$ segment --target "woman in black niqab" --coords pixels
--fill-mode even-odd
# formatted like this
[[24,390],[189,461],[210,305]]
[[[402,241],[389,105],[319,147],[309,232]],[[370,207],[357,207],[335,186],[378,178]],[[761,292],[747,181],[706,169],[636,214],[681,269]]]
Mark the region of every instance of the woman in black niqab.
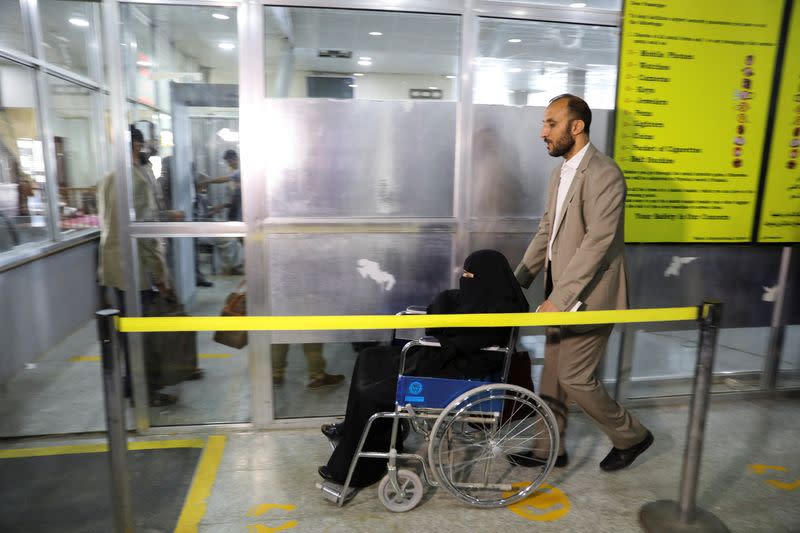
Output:
[[[319,468],[320,475],[328,480],[343,484],[367,420],[376,412],[393,411],[400,353],[400,349],[392,346],[381,346],[366,349],[360,353],[355,363],[344,421],[334,427],[323,427],[325,433],[333,429],[339,436],[339,442],[326,465]],[[441,349],[424,347],[408,354],[403,374],[460,379],[481,379],[497,373],[502,367],[503,354],[495,352],[482,352],[481,348],[496,345],[504,345],[509,341],[510,327],[488,327],[484,328],[431,328],[425,332],[437,338],[441,344]],[[428,314],[505,313],[525,312],[529,310],[528,303],[504,255],[494,250],[481,250],[471,254],[466,260],[458,289],[446,290],[439,294],[428,307]],[[362,459],[358,462],[350,486],[363,487],[378,481],[386,470],[386,459]],[[390,444],[391,419],[378,419],[373,424],[363,450],[387,452]],[[398,451],[402,451],[402,442],[398,442]]]

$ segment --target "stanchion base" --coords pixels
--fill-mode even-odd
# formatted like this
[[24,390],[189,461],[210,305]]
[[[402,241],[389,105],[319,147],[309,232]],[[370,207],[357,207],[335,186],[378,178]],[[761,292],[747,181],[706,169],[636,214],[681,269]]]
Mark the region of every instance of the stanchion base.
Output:
[[682,523],[680,517],[680,507],[677,501],[661,500],[646,504],[640,510],[639,516],[641,525],[647,533],[729,533],[729,530],[720,519],[713,514],[698,507],[695,510],[695,517],[693,522],[686,524]]

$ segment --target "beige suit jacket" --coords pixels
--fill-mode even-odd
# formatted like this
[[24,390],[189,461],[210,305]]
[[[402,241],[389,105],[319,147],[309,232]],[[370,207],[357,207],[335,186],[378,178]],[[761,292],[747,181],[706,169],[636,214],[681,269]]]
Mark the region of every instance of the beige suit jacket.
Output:
[[628,305],[627,278],[624,250],[624,206],[626,191],[624,176],[615,162],[590,144],[578,168],[563,205],[559,221],[554,220],[561,164],[551,173],[546,210],[536,233],[515,273],[520,284],[527,288],[546,263],[548,243],[554,227],[556,232],[552,248],[551,272],[553,289],[549,297],[550,301],[561,310],[570,310],[578,301],[582,302],[580,310],[626,309]]
[[[112,172],[102,180],[98,188],[98,209],[101,220],[101,237],[99,251],[98,277],[101,285],[125,290],[125,284],[122,265],[122,246],[126,244],[121,242],[118,227],[116,179]],[[139,290],[149,290],[153,284],[167,283],[169,279],[166,257],[165,243],[161,239],[153,238],[137,238],[139,265]],[[147,168],[133,166],[133,199],[136,221],[159,221],[159,211],[152,179]]]

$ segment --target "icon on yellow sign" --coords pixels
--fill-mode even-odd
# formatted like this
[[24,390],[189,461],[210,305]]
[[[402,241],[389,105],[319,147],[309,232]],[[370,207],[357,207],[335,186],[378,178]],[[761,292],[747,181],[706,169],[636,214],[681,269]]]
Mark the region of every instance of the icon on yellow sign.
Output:
[[[563,491],[553,486],[544,483],[527,498],[510,506],[509,509],[516,514],[526,519],[534,521],[555,521],[561,519],[569,512],[571,505],[568,497]],[[523,482],[512,485],[515,487],[525,486],[527,484]],[[514,493],[508,492],[509,496]]]

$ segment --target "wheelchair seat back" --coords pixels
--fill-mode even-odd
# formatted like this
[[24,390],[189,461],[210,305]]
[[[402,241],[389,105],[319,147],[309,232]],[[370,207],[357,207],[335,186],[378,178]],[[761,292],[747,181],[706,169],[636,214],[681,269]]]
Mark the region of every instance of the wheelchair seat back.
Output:
[[[461,394],[480,386],[492,382],[480,380],[464,380],[428,377],[408,376],[400,376],[398,380],[395,403],[400,406],[410,405],[415,408],[423,408],[440,409],[446,407],[450,402]],[[487,410],[491,405],[485,404],[482,410]],[[492,404],[491,410],[496,410]]]

